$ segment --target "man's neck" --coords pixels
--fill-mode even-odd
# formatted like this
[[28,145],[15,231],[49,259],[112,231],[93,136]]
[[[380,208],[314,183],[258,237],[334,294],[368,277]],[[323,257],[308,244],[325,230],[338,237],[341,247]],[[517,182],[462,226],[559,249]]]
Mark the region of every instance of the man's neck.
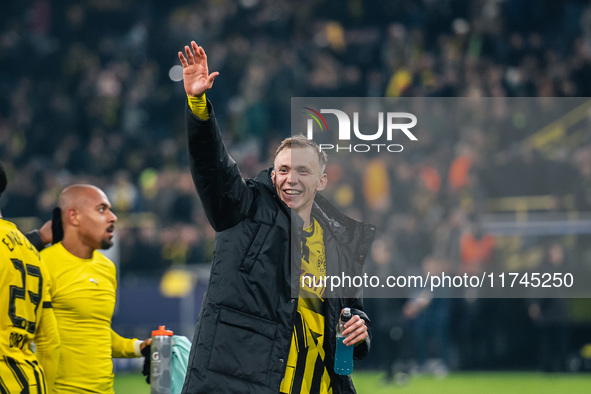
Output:
[[311,223],[311,219],[308,215],[308,219],[306,220],[304,220],[303,228],[305,229],[309,227],[310,227]]
[[94,249],[83,244],[76,240],[73,240],[69,238],[64,236],[64,239],[62,240],[62,244],[65,249],[73,255],[82,259],[90,259],[93,255]]
[[305,228],[309,227],[312,222],[311,215],[311,206],[310,209],[302,210],[301,210],[298,212],[296,212],[301,219],[302,217],[303,223],[303,227],[301,228]]

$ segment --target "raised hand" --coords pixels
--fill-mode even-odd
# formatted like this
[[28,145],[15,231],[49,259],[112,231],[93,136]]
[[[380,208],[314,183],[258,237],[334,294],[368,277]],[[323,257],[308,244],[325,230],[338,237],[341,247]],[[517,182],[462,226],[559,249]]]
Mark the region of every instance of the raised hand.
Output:
[[191,43],[191,49],[189,46],[185,46],[186,59],[183,53],[179,50],[178,55],[183,68],[183,79],[185,91],[189,97],[200,97],[212,87],[214,80],[219,74],[219,72],[214,72],[209,74],[207,62],[207,57],[202,47],[197,45],[194,40]]

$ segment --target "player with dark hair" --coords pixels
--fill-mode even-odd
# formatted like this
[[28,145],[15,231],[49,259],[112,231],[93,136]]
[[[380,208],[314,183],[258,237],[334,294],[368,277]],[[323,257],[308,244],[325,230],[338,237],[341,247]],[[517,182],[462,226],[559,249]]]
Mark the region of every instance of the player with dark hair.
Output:
[[62,344],[62,354],[54,387],[54,393],[113,393],[113,372],[112,357],[128,358],[141,356],[141,351],[150,341],[123,338],[111,329],[111,320],[115,306],[117,282],[115,264],[97,250],[111,248],[115,223],[118,219],[111,210],[111,205],[105,193],[95,186],[78,184],[65,188],[59,196],[58,204],[63,228],[63,239],[42,251],[41,255],[46,262],[51,279],[51,294]]
[[355,393],[352,378],[334,373],[336,327],[342,308],[350,307],[354,316],[345,326],[346,344],[354,347],[354,357],[360,359],[366,356],[370,346],[369,323],[360,295],[327,297],[322,288],[291,288],[303,276],[321,277],[343,267],[362,268],[374,233],[375,227],[348,218],[317,193],[325,188],[327,181],[325,172],[326,157],[313,142],[301,137],[286,139],[276,151],[273,168],[262,172],[254,179],[243,179],[236,164],[226,151],[211,104],[205,97],[218,73],[209,74],[205,51],[193,41],[179,57],[183,67],[184,85],[188,98],[186,119],[191,172],[206,214],[216,233],[215,249],[209,284],[195,332],[183,393]]
[[[0,393],[19,393],[42,394],[51,393],[58,363],[60,343],[51,301],[49,294],[48,274],[37,250],[12,222],[5,221],[0,213],[0,236],[1,240],[0,251]],[[0,195],[6,190],[7,178],[3,167],[0,163]],[[31,344],[34,340],[36,353],[31,350]]]

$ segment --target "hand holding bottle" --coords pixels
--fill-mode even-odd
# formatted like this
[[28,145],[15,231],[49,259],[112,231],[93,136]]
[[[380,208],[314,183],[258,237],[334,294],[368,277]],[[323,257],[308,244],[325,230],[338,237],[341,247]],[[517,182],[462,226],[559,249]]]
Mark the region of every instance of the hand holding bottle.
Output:
[[364,320],[357,315],[353,315],[344,325],[345,330],[343,331],[343,335],[346,337],[343,342],[345,345],[350,346],[356,344],[365,340],[368,336],[367,327]]
[[353,346],[348,346],[343,342],[347,339],[344,333],[345,331],[345,325],[351,318],[350,308],[344,308],[338,323],[336,335],[336,346],[334,368],[335,373],[342,375],[349,375],[353,369]]
[[335,360],[334,369],[337,374],[342,375],[349,375],[353,369],[353,358],[354,344],[363,341],[368,336],[366,324],[358,315],[352,316],[350,308],[344,308],[341,314],[337,328]]

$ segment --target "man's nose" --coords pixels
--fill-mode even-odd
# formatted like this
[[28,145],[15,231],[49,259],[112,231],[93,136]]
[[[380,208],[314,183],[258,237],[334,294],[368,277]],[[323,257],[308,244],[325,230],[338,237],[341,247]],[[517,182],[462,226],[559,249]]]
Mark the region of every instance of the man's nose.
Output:
[[291,170],[288,174],[287,181],[289,184],[293,184],[297,183],[298,179],[297,174],[296,172],[291,172]]

